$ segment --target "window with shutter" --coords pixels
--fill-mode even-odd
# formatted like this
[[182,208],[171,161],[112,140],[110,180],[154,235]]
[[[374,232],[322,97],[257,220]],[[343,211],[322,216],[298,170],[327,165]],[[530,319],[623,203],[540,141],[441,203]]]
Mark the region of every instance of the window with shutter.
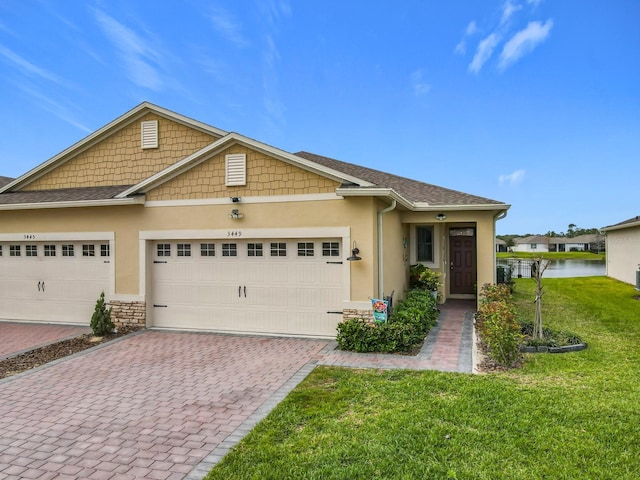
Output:
[[226,186],[242,186],[246,185],[246,154],[230,154],[226,156]]
[[141,143],[143,149],[158,148],[158,123],[157,119],[152,121],[145,121],[141,122]]

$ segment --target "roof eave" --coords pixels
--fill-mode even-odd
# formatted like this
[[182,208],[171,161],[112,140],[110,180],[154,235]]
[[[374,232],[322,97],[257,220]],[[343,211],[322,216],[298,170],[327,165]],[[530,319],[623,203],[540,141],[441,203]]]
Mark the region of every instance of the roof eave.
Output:
[[96,200],[69,201],[55,202],[24,203],[14,204],[0,204],[0,211],[17,210],[55,209],[66,208],[95,207],[131,205],[145,204],[145,196],[136,196],[121,199],[119,198],[115,198]]
[[623,229],[636,227],[640,227],[640,221],[634,221],[636,222],[632,222],[614,225],[609,226],[601,228],[601,231],[605,232],[609,231],[613,231]]
[[336,190],[336,194],[344,197],[353,196],[366,196],[385,197],[397,200],[401,204],[411,211],[419,212],[473,210],[484,211],[490,210],[493,211],[506,211],[512,206],[507,204],[474,204],[452,205],[433,205],[423,202],[412,202],[401,195],[391,188],[375,187],[377,188],[341,187]]

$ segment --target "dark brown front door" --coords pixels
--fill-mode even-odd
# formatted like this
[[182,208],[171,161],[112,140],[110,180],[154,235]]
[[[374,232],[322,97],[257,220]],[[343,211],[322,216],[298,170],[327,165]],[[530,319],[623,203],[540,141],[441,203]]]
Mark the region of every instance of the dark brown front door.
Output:
[[457,235],[452,230],[450,238],[450,294],[475,294],[475,285],[477,280],[476,269],[476,241],[475,236]]

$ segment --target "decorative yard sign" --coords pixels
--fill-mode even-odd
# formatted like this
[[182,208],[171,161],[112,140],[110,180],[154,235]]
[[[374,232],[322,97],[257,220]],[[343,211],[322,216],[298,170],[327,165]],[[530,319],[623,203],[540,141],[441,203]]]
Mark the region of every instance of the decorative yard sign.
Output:
[[377,299],[372,299],[373,318],[375,323],[386,323],[387,319],[388,305],[388,301]]

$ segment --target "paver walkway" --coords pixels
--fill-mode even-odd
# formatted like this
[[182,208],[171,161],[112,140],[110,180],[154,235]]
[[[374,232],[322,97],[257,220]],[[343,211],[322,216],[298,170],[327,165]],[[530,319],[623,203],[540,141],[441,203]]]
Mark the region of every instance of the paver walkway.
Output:
[[474,303],[449,301],[441,310],[438,326],[433,329],[418,356],[355,354],[335,350],[332,342],[321,340],[144,331],[0,381],[0,480],[30,478],[49,480],[95,479],[110,480],[156,479],[165,480],[199,480],[297,385],[319,364],[372,368],[408,368],[471,372],[472,313]]
[[24,351],[32,350],[39,347],[68,338],[71,338],[91,331],[88,326],[75,326],[51,324],[8,322],[0,321],[0,359],[15,355]]
[[363,368],[434,370],[471,373],[473,369],[473,314],[475,307],[475,301],[457,300],[449,300],[446,304],[440,306],[441,312],[438,319],[438,323],[430,332],[419,354],[415,356],[379,354],[362,354],[335,350],[336,344],[332,341],[322,352],[322,357],[319,363],[323,365],[330,365]]

